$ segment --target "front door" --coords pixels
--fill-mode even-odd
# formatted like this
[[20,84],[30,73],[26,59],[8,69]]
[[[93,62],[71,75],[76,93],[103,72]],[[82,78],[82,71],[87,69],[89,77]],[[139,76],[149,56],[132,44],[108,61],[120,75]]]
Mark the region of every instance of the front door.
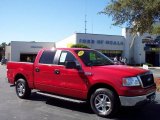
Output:
[[60,92],[65,95],[74,97],[78,98],[82,98],[86,95],[87,87],[86,83],[86,79],[82,70],[74,69],[69,69],[65,67],[65,62],[68,61],[75,61],[77,65],[78,64],[80,63],[76,60],[76,59],[74,55],[69,51],[62,51],[60,55],[60,58],[59,58],[57,67],[55,68],[58,72],[57,75],[55,71],[56,76],[56,80],[60,82],[61,91]]

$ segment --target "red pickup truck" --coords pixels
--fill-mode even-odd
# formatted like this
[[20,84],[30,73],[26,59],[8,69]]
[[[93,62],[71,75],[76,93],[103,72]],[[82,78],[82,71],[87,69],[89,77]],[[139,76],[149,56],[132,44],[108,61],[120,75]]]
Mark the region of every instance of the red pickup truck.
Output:
[[47,49],[42,49],[38,54],[34,62],[35,63],[25,62],[7,62],[7,75],[9,83],[10,83],[16,86],[16,92],[19,98],[27,98],[31,93],[31,89],[37,89],[38,94],[41,94],[75,102],[81,102],[85,101],[89,103],[93,111],[98,115],[104,117],[108,117],[114,115],[117,111],[120,106],[134,106],[144,101],[154,101],[156,94],[155,95],[156,87],[154,80],[153,75],[150,71],[142,69],[124,65],[116,65],[107,57],[101,53],[95,50],[90,49],[76,48],[59,48],[51,50]]

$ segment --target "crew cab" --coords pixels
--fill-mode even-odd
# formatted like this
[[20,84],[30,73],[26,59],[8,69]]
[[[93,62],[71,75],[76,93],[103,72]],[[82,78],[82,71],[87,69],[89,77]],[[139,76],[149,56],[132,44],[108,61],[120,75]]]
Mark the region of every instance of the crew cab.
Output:
[[57,48],[55,49],[43,49],[39,51],[34,62],[35,63],[27,62],[13,62],[11,61],[7,63],[7,76],[9,83],[15,85],[15,89],[18,97],[24,99],[29,97],[31,93],[31,90],[36,89],[39,94],[45,95],[75,102],[83,102],[85,101],[89,103],[93,111],[98,115],[104,117],[109,117],[114,115],[118,110],[120,106],[134,106],[144,101],[154,101],[155,97],[156,86],[154,82],[154,78],[152,73],[148,70],[143,69],[135,67],[123,65],[115,65],[114,62],[104,55],[96,50],[80,48]]

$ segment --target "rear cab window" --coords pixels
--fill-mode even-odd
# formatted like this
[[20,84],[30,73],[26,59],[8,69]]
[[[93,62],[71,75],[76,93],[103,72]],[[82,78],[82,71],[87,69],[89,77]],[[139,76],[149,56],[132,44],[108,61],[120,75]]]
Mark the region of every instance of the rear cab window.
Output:
[[54,59],[56,51],[49,50],[45,50],[42,54],[40,58],[39,63],[44,64],[54,64]]

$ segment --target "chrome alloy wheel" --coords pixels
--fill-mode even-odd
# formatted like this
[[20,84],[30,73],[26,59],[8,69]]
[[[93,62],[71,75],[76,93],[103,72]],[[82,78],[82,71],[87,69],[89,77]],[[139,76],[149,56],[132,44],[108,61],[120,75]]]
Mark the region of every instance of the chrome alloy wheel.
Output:
[[105,94],[98,94],[95,98],[94,102],[95,106],[95,107],[97,110],[99,112],[103,114],[105,114],[110,111],[112,106],[111,105],[111,101],[109,97]]
[[17,92],[19,96],[23,96],[25,93],[25,85],[23,83],[19,82],[17,86]]

